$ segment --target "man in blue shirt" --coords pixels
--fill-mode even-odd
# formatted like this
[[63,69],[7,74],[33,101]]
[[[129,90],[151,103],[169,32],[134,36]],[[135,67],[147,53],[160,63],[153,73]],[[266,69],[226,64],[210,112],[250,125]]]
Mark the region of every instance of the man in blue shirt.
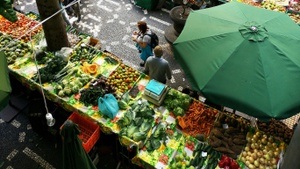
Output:
[[154,79],[164,84],[166,84],[168,78],[170,80],[172,77],[171,72],[168,61],[162,58],[163,52],[163,50],[161,46],[156,46],[153,50],[154,52],[154,56],[149,56],[151,57],[147,58],[145,65],[145,68],[143,72],[148,75],[152,79]]

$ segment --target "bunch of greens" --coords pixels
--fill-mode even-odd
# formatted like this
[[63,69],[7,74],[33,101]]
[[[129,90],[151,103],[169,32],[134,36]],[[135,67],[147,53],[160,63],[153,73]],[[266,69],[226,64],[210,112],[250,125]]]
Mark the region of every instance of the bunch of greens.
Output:
[[90,105],[94,105],[94,106],[98,104],[98,98],[100,97],[102,97],[106,94],[110,93],[114,93],[115,91],[110,85],[106,84],[106,79],[103,77],[100,78],[94,81],[89,84],[89,88],[84,89],[80,91],[80,98],[79,100],[87,106]]
[[146,139],[147,135],[147,134],[152,127],[152,125],[154,121],[153,115],[155,114],[154,110],[152,109],[147,101],[136,101],[136,102],[132,104],[130,108],[125,112],[125,114],[117,123],[121,130],[120,131],[119,135],[121,136],[125,136],[137,142],[141,141]]
[[[66,66],[68,62],[66,61],[62,58],[58,56],[56,56],[51,59],[51,60],[46,63],[46,66],[40,69],[39,70],[40,75],[41,79],[41,82],[44,83],[53,81],[55,79],[55,75],[59,72]],[[32,78],[36,81],[39,81],[38,74],[37,74]]]
[[186,113],[185,112],[189,107],[192,100],[190,96],[180,92],[174,89],[170,89],[167,94],[163,103],[167,108],[170,111],[176,116],[182,116]]
[[157,149],[162,145],[160,144],[163,144],[167,138],[166,135],[167,137],[165,130],[166,132],[166,130],[165,126],[161,123],[159,123],[154,130],[154,131],[150,137],[145,144],[145,146],[148,152],[149,151],[153,151]]

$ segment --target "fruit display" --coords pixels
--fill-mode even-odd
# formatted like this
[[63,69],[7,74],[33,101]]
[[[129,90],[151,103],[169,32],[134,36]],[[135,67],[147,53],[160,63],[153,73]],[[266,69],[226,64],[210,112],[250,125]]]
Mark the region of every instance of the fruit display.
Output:
[[155,114],[154,110],[152,109],[147,101],[137,101],[131,105],[129,109],[125,112],[123,117],[120,118],[117,122],[118,125],[120,129],[119,135],[124,137],[124,136],[131,139],[135,142],[137,142],[144,141],[153,125],[154,121],[153,115]]
[[180,127],[183,132],[195,137],[200,134],[204,134],[205,137],[209,137],[208,136],[216,118],[218,113],[218,110],[207,106],[199,101],[195,100],[194,100],[187,110],[187,111],[183,117],[179,116],[177,117],[178,123]]
[[116,90],[118,94],[122,94],[126,92],[132,88],[139,78],[140,77],[140,73],[136,70],[133,68],[121,63],[110,75],[108,78],[107,83],[112,86]]
[[4,50],[4,52],[6,55],[8,64],[13,64],[17,58],[21,58],[28,54],[32,52],[32,50],[29,45],[23,42],[17,40],[13,40],[10,36],[6,35],[1,35],[0,38],[0,48]]
[[257,126],[258,124],[258,129],[264,132],[268,135],[271,135],[283,141],[288,144],[290,144],[289,143],[291,139],[293,134],[293,130],[288,127],[287,125],[280,121],[273,119],[272,119],[268,122],[264,122],[258,121]]
[[88,87],[81,90],[80,92],[80,96],[79,101],[83,103],[87,106],[91,105],[96,106],[98,105],[98,99],[99,97],[103,97],[106,94],[115,92],[112,88],[111,86],[106,83],[106,78],[102,77],[101,78],[94,80],[91,82],[90,82]]
[[249,169],[276,169],[280,153],[285,149],[285,145],[284,143],[277,140],[272,136],[267,135],[260,131],[259,130],[252,132],[248,132],[246,138],[248,142],[245,147],[242,153],[240,154],[239,159],[246,164]]
[[287,13],[292,20],[297,24],[300,24],[300,14],[294,13]]
[[29,33],[27,32],[30,30],[40,23],[22,14],[18,13],[17,12],[18,21],[14,22],[14,23],[7,20],[2,17],[0,17],[0,31],[9,35],[16,39],[19,39],[19,37],[21,41],[27,42],[31,40],[34,36],[42,30],[42,25],[39,26],[33,30]]
[[170,89],[166,95],[166,96],[163,102],[163,106],[165,106],[169,111],[173,113],[175,117],[179,116],[183,116],[184,115],[186,110],[188,109],[190,105],[192,100],[190,96],[186,94],[180,92],[174,89]]
[[250,126],[243,126],[243,123],[241,123],[236,119],[228,116],[222,113],[220,113],[218,118],[217,119],[214,124],[214,128],[211,131],[208,141],[211,146],[217,151],[227,155],[228,156],[234,159],[237,159],[238,155],[241,153],[247,142],[246,137],[247,132]]
[[38,14],[31,12],[30,12],[25,15],[33,20],[39,20],[40,18]]
[[78,93],[80,89],[84,87],[87,83],[91,81],[92,79],[93,78],[86,74],[85,74],[82,72],[76,67],[74,68],[69,70],[68,75],[64,76],[58,83],[54,85],[54,91],[58,96],[63,97],[67,97],[72,95]]
[[188,169],[195,169],[195,167],[191,165],[190,166],[190,161],[191,157],[184,151],[182,152],[177,152],[172,161],[169,168],[172,169],[179,169],[183,168]]
[[275,11],[280,12],[286,13],[285,12],[286,10],[284,6],[277,5],[275,2],[271,1],[263,1],[262,0],[261,5],[260,7],[266,9]]
[[75,48],[69,57],[69,60],[72,62],[80,62],[82,65],[85,61],[86,62],[91,64],[93,59],[102,52],[86,45],[83,43],[82,43],[76,47]]
[[293,11],[295,13],[296,12],[300,12],[300,4],[298,0],[291,0],[288,7],[286,8],[290,11]]

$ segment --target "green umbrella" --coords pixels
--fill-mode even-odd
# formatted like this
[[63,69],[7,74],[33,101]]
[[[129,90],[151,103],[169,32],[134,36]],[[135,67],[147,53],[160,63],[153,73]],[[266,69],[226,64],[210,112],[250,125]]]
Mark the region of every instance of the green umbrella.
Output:
[[281,119],[287,118],[300,112],[300,56],[299,52],[300,46],[300,27],[293,22],[287,14],[259,8],[237,2],[231,2],[223,5],[191,12],[188,17],[186,24],[181,34],[174,43],[174,53],[175,57],[181,65],[194,89],[201,91],[206,98],[212,102],[238,110],[263,120],[267,120],[271,118]]
[[70,120],[67,120],[63,125],[62,129],[61,130],[61,135],[63,139],[63,169],[96,169],[96,168],[88,154],[85,151],[82,145],[82,144],[81,140],[77,137],[80,132],[78,125]]
[[0,111],[8,104],[9,100],[10,96],[9,98],[11,92],[11,88],[9,78],[8,68],[7,64],[6,57],[3,51],[0,51]]

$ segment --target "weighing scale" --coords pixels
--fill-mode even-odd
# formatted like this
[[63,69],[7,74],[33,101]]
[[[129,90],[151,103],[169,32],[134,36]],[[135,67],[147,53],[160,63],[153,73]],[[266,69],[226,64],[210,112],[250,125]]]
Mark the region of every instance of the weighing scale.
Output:
[[165,97],[168,90],[169,89],[167,85],[161,83],[153,79],[152,80],[151,79],[147,85],[146,86],[143,95],[144,98],[157,106],[160,106],[162,103]]

